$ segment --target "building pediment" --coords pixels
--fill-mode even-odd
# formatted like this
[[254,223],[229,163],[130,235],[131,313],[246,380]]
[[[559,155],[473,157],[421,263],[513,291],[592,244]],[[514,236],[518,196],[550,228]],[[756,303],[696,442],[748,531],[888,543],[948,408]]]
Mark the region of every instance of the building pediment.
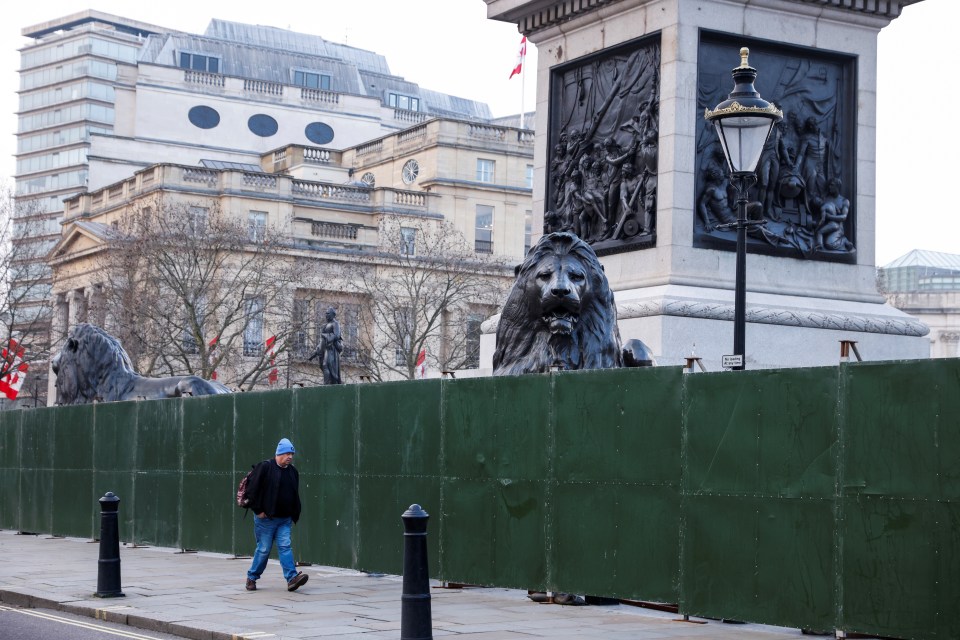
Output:
[[67,224],[60,239],[49,254],[48,262],[52,264],[63,262],[73,257],[89,253],[102,247],[115,233],[111,227],[100,223],[85,221],[77,221]]

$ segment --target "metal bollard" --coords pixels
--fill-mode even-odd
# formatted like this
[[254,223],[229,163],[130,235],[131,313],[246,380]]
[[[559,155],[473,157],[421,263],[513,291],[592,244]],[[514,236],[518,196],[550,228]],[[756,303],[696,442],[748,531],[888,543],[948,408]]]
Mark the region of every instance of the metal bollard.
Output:
[[426,533],[429,516],[418,504],[413,504],[403,513],[404,537],[403,582],[401,616],[401,633],[400,640],[432,640],[431,595],[430,595]]
[[96,597],[106,598],[111,597],[124,597],[121,588],[121,579],[119,545],[118,509],[120,500],[113,492],[107,492],[104,497],[99,500],[101,507],[101,525],[97,588]]

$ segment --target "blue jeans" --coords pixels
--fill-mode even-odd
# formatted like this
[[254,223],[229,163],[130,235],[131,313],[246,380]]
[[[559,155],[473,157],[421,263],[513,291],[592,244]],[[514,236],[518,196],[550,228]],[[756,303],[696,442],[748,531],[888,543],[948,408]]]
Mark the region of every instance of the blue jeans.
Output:
[[257,544],[251,566],[247,573],[248,578],[255,581],[259,579],[266,567],[273,544],[276,543],[278,554],[284,577],[288,581],[297,575],[296,567],[292,550],[291,537],[292,519],[288,517],[284,518],[260,518],[255,516],[254,531]]

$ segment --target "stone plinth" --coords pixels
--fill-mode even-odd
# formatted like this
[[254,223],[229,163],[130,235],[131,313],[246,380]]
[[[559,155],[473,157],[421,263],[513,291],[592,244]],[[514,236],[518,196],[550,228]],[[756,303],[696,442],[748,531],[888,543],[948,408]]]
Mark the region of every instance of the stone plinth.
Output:
[[[746,276],[747,296],[746,360],[748,367],[832,365],[839,359],[839,340],[856,340],[865,359],[878,360],[930,357],[926,326],[886,304],[875,284],[875,161],[877,34],[913,0],[817,0],[585,0],[581,2],[532,0],[486,0],[489,18],[514,22],[538,48],[534,199],[535,217],[556,206],[562,163],[556,160],[558,145],[573,148],[564,128],[578,108],[558,103],[580,67],[597,77],[603,64],[588,66],[623,51],[617,78],[623,77],[631,51],[653,41],[659,48],[656,96],[659,102],[654,229],[646,236],[642,225],[628,248],[610,250],[609,238],[595,244],[618,302],[622,339],[639,338],[652,348],[660,364],[681,364],[693,349],[712,370],[719,368],[720,355],[731,354],[735,259],[732,236],[707,227],[698,206],[703,200],[715,133],[703,126],[703,112],[734,87],[728,71],[741,61],[723,52],[745,46],[760,52],[749,61],[760,71],[756,87],[766,99],[776,99],[785,112],[786,159],[797,162],[795,172],[811,183],[807,194],[790,200],[778,190],[776,206],[763,209],[770,222],[767,237],[755,236],[748,248]],[[830,177],[841,178],[840,196],[849,203],[849,216],[842,224],[847,248],[817,247]],[[606,127],[625,149],[629,143],[618,120]],[[798,149],[806,139],[822,147],[818,158]],[[607,83],[615,89],[642,89],[646,81]],[[492,338],[485,334],[480,364],[488,365]],[[723,63],[702,57],[723,54]],[[587,119],[576,130],[588,130]],[[804,121],[813,120],[808,133]]]

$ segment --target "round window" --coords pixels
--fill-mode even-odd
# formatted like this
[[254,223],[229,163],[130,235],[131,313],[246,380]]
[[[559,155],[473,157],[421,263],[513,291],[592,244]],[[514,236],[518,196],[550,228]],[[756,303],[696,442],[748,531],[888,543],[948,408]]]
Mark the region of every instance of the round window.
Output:
[[361,176],[360,180],[371,188],[375,187],[375,175],[371,172],[366,172]]
[[402,166],[402,179],[405,184],[412,184],[417,179],[419,172],[419,165],[417,161],[413,159],[410,159]]
[[328,125],[321,122],[312,122],[305,129],[305,135],[309,140],[315,144],[322,145],[330,143],[334,138],[334,130]]
[[216,127],[220,122],[220,115],[216,110],[208,106],[203,105],[199,105],[190,109],[188,113],[188,120],[195,126],[202,129],[211,129]]
[[269,137],[275,135],[278,130],[278,124],[276,120],[270,116],[263,114],[257,114],[250,117],[248,121],[248,127],[251,132],[261,137]]

